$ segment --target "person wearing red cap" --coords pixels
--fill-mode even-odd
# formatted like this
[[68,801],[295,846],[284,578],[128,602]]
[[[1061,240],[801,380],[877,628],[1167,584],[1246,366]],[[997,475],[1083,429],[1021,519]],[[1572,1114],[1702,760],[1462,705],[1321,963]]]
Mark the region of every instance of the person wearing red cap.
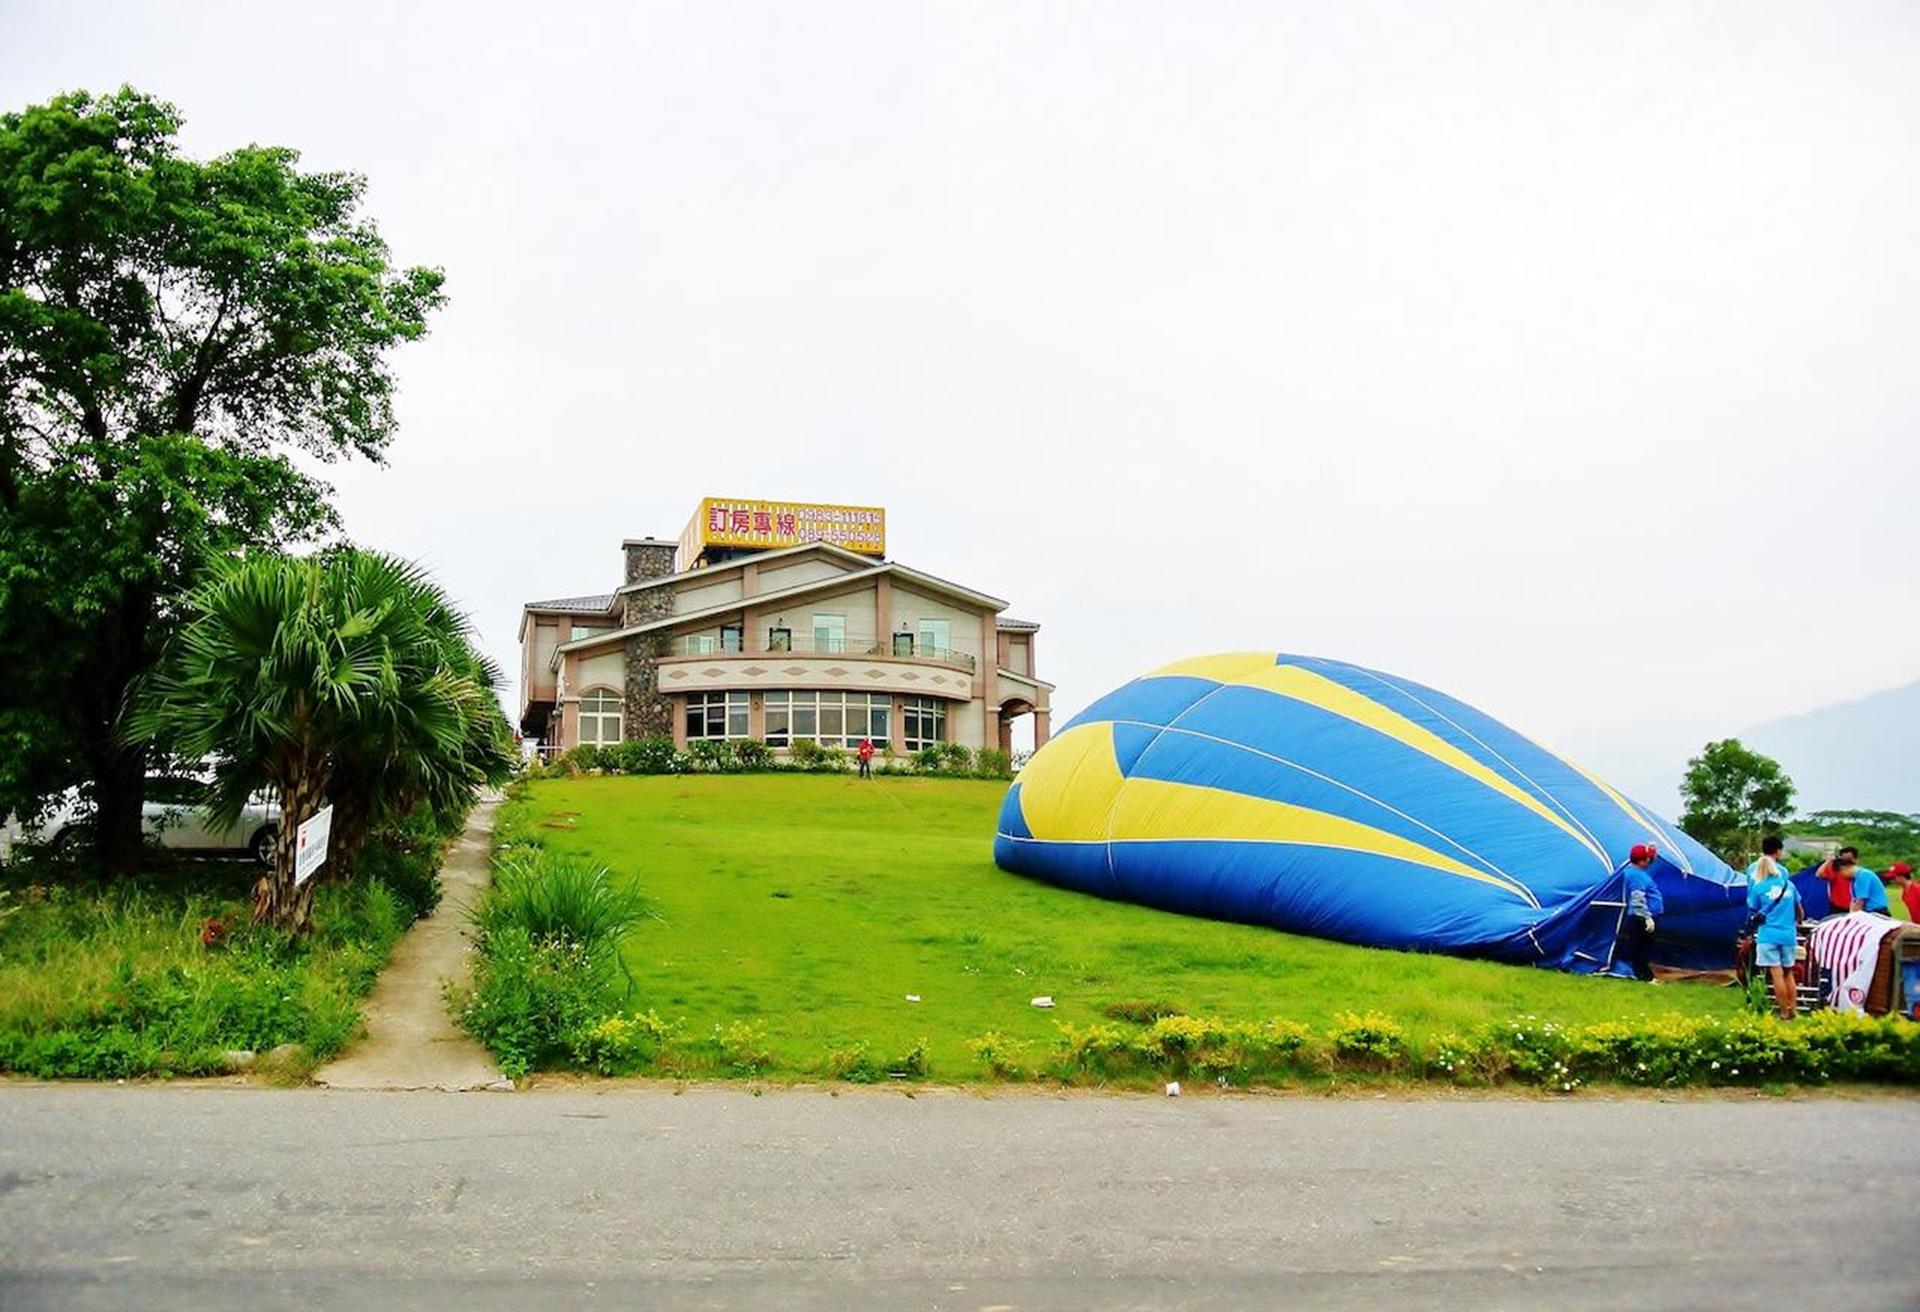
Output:
[[1623,872],[1627,906],[1620,928],[1616,959],[1625,956],[1636,979],[1653,983],[1654,977],[1649,958],[1652,940],[1656,925],[1655,916],[1664,912],[1664,902],[1650,870],[1659,853],[1654,844],[1637,844],[1632,847]]
[[1915,884],[1912,878],[1912,868],[1907,862],[1896,862],[1887,867],[1887,879],[1898,887],[1910,921],[1920,925],[1920,884]]

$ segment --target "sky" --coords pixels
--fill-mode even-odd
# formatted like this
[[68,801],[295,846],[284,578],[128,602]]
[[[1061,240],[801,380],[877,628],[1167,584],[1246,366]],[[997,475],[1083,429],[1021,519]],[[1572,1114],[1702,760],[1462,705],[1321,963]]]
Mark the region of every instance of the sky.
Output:
[[179,105],[193,154],[255,142],[299,148],[308,167],[363,172],[367,207],[400,261],[444,267],[450,300],[426,339],[397,353],[400,430],[386,464],[329,468],[350,536],[424,561],[470,609],[489,652],[513,670],[521,603],[615,586],[623,537],[676,536],[705,494],[884,505],[892,558],[1009,599],[1011,614],[1040,622],[1036,672],[1058,685],[1055,721],[1148,668],[1207,651],[1259,648],[1350,659],[1445,689],[1627,784],[1663,776],[1710,737],[1920,678],[1920,582],[1912,512],[1920,459],[1920,7],[1909,4],[774,4],[120,4],[0,0],[0,105],[131,83]]

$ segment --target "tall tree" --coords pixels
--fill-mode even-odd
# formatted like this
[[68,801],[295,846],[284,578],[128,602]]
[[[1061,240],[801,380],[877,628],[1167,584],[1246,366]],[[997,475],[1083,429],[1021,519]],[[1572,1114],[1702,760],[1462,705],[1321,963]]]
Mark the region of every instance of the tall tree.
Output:
[[1758,854],[1761,839],[1793,814],[1794,785],[1778,762],[1746,747],[1734,738],[1709,743],[1700,754],[1689,761],[1682,785],[1684,809],[1680,827],[1731,864],[1744,865]]
[[282,812],[271,870],[256,901],[256,916],[290,930],[304,930],[310,918],[312,884],[294,884],[295,832],[331,797],[348,821],[329,860],[350,860],[369,819],[419,805],[465,803],[480,784],[502,780],[511,769],[510,735],[492,687],[475,675],[485,664],[469,645],[467,623],[417,567],[378,553],[342,548],[305,559],[265,553],[218,567],[184,599],[184,623],[141,689],[128,729],[167,742],[188,754],[216,757],[212,811],[217,821],[237,818],[249,795],[266,786],[281,798]]
[[438,270],[395,267],[374,226],[359,214],[365,182],[354,174],[301,172],[294,151],[252,145],[203,162],[179,153],[179,113],[151,96],[127,88],[100,98],[80,91],[0,117],[0,666],[0,812],[31,807],[68,782],[90,783],[104,860],[122,870],[138,860],[145,746],[125,733],[131,686],[153,662],[177,620],[178,599],[210,562],[242,548],[314,537],[332,525],[324,485],[294,469],[287,455],[379,457],[393,435],[391,347],[421,336],[442,295]]

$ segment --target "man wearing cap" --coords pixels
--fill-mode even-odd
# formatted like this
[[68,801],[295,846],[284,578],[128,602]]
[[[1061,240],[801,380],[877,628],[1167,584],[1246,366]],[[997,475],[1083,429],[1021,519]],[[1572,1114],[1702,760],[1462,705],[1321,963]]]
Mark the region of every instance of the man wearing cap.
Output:
[[1920,885],[1913,882],[1911,866],[1905,862],[1895,862],[1887,869],[1887,879],[1900,889],[1902,899],[1910,921],[1920,925]]
[[1617,956],[1624,956],[1631,965],[1634,978],[1649,982],[1654,980],[1649,954],[1656,925],[1655,916],[1664,912],[1664,902],[1650,869],[1658,854],[1654,844],[1633,845],[1623,873],[1627,904],[1626,911],[1620,930]]

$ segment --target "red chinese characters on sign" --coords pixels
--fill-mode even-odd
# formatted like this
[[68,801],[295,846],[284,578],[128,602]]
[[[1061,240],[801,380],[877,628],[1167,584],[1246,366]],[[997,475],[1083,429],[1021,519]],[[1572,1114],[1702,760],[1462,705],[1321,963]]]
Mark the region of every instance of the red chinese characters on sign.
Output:
[[773,530],[773,515],[767,511],[754,511],[753,516],[753,531],[759,534],[770,534]]
[[733,510],[731,516],[731,531],[735,533],[745,533],[751,530],[752,517],[751,512],[744,510]]
[[797,534],[797,516],[792,513],[783,513],[777,516],[778,530],[779,534],[790,537]]
[[728,528],[730,517],[727,507],[720,505],[709,506],[708,517],[708,531],[714,533],[724,533]]

